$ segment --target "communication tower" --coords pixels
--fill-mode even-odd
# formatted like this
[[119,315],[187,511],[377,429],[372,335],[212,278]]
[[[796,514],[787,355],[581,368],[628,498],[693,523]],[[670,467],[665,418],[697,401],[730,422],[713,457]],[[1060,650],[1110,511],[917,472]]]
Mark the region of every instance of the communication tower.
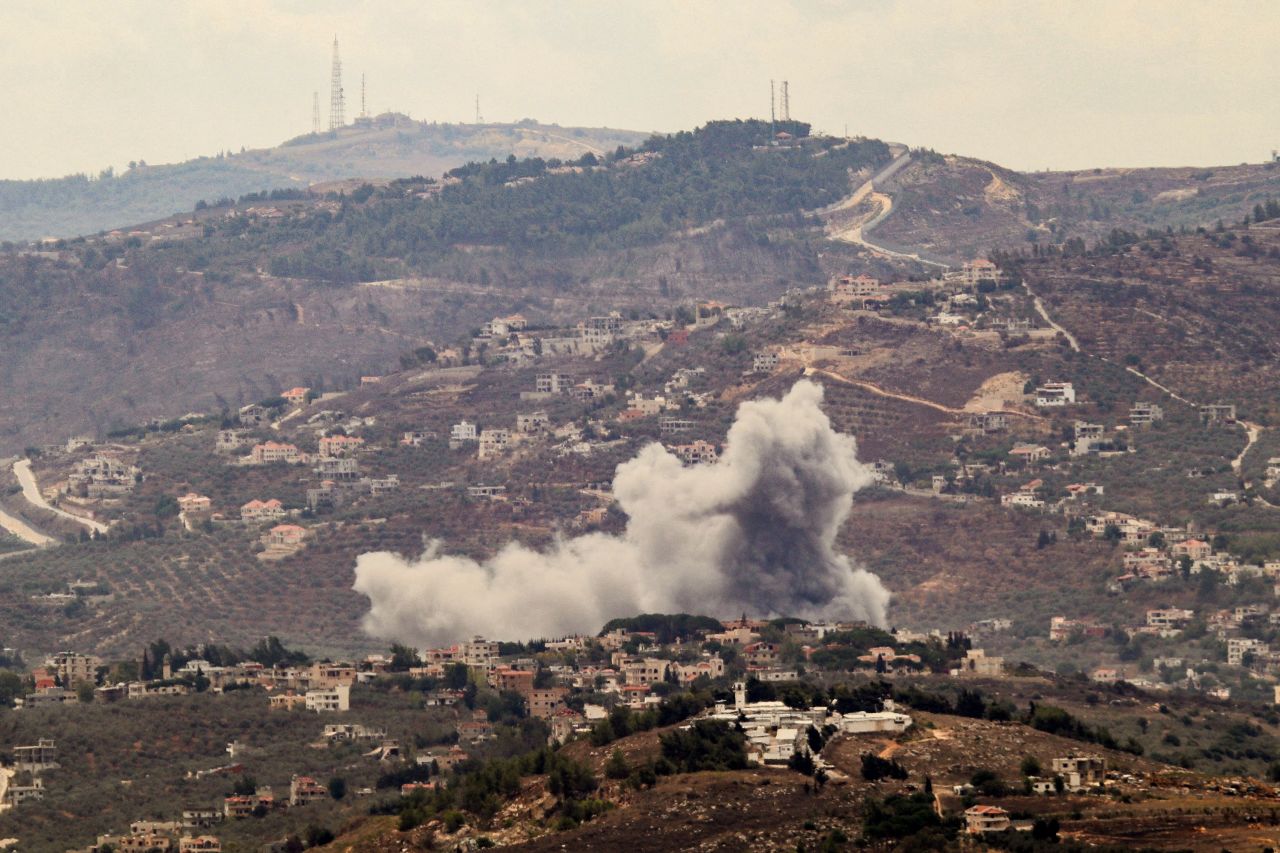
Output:
[[785,123],[790,121],[789,102],[789,85],[788,81],[784,80],[781,86],[781,107],[782,119]]
[[361,79],[361,106],[360,119],[367,119],[368,115],[366,101],[366,91],[365,76],[362,72]]
[[333,53],[331,77],[331,98],[329,124],[329,130],[335,130],[344,126],[344,94],[342,84],[342,69],[339,51],[338,39],[335,34],[333,45]]
[[312,134],[319,134],[321,130],[321,118],[318,91],[313,91]]
[[478,125],[484,123],[480,109],[480,101],[478,92],[475,97],[475,123]]

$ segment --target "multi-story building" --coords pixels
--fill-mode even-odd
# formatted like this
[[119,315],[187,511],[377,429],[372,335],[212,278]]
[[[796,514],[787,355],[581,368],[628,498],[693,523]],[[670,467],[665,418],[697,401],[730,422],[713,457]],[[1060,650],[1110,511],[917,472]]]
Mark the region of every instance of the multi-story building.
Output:
[[479,436],[478,458],[485,459],[500,455],[506,451],[510,444],[512,434],[506,429],[490,428],[482,431]]
[[546,372],[537,375],[535,381],[535,389],[538,394],[557,394],[568,393],[573,387],[573,378],[567,375],[554,372]]
[[291,806],[301,806],[329,799],[329,793],[326,787],[310,777],[294,775],[291,780],[289,802]]
[[73,687],[82,683],[96,683],[97,669],[103,664],[98,657],[65,651],[49,659],[48,666],[55,674],[62,686],[67,687]]
[[1091,755],[1072,755],[1065,757],[1051,759],[1051,771],[1054,775],[1062,777],[1066,789],[1073,792],[1104,784],[1106,775],[1106,759]]
[[1129,422],[1131,426],[1147,426],[1162,420],[1164,414],[1161,406],[1153,403],[1134,403],[1129,412]]
[[1035,389],[1035,405],[1039,407],[1062,407],[1076,402],[1076,392],[1071,382],[1049,382]]
[[675,446],[670,449],[686,464],[710,464],[717,461],[719,455],[714,444],[701,440],[697,440],[689,444]]
[[617,339],[621,332],[622,326],[621,316],[616,312],[611,312],[608,316],[592,317],[578,324],[579,337],[584,344],[593,347],[600,347],[608,345]]
[[251,452],[251,461],[255,464],[269,464],[277,462],[283,462],[291,464],[303,462],[303,453],[293,444],[268,441],[254,446]]
[[305,695],[305,709],[319,713],[347,712],[350,708],[350,684],[336,684],[331,687],[308,690]]

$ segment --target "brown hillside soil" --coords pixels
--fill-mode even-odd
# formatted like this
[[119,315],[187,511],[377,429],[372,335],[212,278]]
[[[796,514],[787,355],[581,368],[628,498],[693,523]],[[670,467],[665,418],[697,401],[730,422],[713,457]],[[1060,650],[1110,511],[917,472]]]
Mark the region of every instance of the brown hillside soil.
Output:
[[[691,774],[661,781],[657,787],[636,797],[632,804],[606,814],[572,832],[552,834],[511,848],[528,851],[616,851],[622,849],[642,853],[678,850],[717,851],[794,851],[799,843],[812,848],[826,831],[839,826],[851,836],[860,824],[861,797],[852,788],[829,785],[821,794],[805,793],[806,777],[789,771],[760,769],[740,772]],[[805,821],[812,820],[818,829],[804,830]]]
[[1083,589],[1104,597],[1106,580],[1114,573],[1109,567],[1115,556],[1114,551],[1096,540],[1073,541],[1062,537],[1052,548],[1036,549],[1036,539],[1045,520],[984,504],[965,506],[922,498],[895,496],[884,499],[855,501],[852,515],[839,537],[842,550],[880,576],[893,593],[889,620],[895,624],[962,625],[985,614],[1020,614],[1023,618],[1048,620],[1068,600],[1079,597]]
[[[1076,335],[1084,352],[1125,364],[1135,364],[1162,384],[1200,404],[1229,400],[1244,403],[1242,414],[1258,417],[1274,412],[1280,380],[1274,331],[1280,321],[1280,265],[1268,254],[1280,251],[1280,231],[1255,228],[1237,231],[1238,238],[1224,249],[1222,235],[1185,235],[1169,241],[1169,249],[1132,249],[1108,258],[1073,258],[1028,264],[1025,278],[1045,300],[1051,316]],[[1257,257],[1243,256],[1245,236],[1254,244]]]

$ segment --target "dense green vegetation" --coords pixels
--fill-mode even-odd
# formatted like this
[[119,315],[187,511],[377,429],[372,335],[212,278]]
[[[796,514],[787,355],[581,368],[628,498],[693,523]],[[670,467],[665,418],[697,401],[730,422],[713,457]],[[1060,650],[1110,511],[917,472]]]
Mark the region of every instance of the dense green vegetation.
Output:
[[643,614],[633,617],[624,617],[611,620],[602,628],[601,636],[621,628],[629,633],[653,633],[657,642],[666,645],[679,638],[686,640],[698,634],[721,631],[722,627],[719,621],[709,616],[683,614]]
[[[331,222],[321,218],[285,224],[249,239],[303,243],[300,250],[271,257],[272,274],[317,278],[334,282],[357,280],[386,272],[381,258],[400,258],[409,269],[425,270],[454,245],[499,245],[515,250],[558,252],[634,246],[659,240],[676,231],[721,219],[784,216],[794,223],[802,211],[832,203],[849,192],[848,170],[880,165],[889,159],[889,148],[879,140],[841,143],[829,138],[806,140],[808,144],[770,148],[770,124],[758,121],[713,122],[694,131],[650,139],[635,152],[619,149],[605,168],[591,154],[572,164],[577,170],[563,171],[559,162],[535,159],[470,164],[450,173],[452,180],[436,197],[419,198],[415,181],[399,181],[364,206],[346,206]],[[791,123],[796,136],[807,136],[808,125]]]

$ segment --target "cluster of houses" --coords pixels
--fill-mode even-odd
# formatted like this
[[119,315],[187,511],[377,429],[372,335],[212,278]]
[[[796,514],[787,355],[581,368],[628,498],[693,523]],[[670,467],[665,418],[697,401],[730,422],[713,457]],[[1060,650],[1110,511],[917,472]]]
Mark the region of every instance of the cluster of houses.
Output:
[[269,787],[257,787],[252,794],[237,793],[224,797],[216,807],[197,806],[184,808],[180,820],[140,820],[132,823],[127,834],[116,835],[106,834],[98,836],[96,844],[89,847],[83,853],[99,853],[106,850],[140,853],[221,853],[222,845],[218,837],[207,833],[208,829],[223,821],[232,821],[264,816],[274,811],[305,806],[329,800],[331,796],[329,789],[312,777],[295,774],[291,779],[288,799],[277,798]]
[[[1108,773],[1106,759],[1095,755],[1073,754],[1050,759],[1050,776],[1027,776],[1027,783],[1032,793],[1043,795],[1084,792],[1105,788],[1112,779],[1125,779],[1132,782],[1132,777],[1124,777],[1116,773]],[[1034,821],[1027,819],[1015,820],[1005,808],[988,804],[976,804],[964,810],[965,830],[969,835],[985,836],[1010,832],[1030,832]],[[955,795],[971,795],[974,791],[972,785],[963,784],[952,787]]]
[[102,451],[76,462],[66,478],[65,494],[92,499],[117,498],[131,493],[142,480],[142,473],[139,467],[126,461],[117,453]]
[[[1226,666],[1249,670],[1257,677],[1273,679],[1280,670],[1280,648],[1273,648],[1265,640],[1246,635],[1269,631],[1280,624],[1280,613],[1262,602],[1200,612],[1188,608],[1168,607],[1147,609],[1143,623],[1130,626],[1125,630],[1132,636],[1151,636],[1163,639],[1178,639],[1191,623],[1203,622],[1204,628],[1224,645]],[[1184,657],[1162,656],[1153,659],[1153,668],[1159,678],[1143,675],[1134,668],[1122,666],[1099,666],[1089,672],[1091,680],[1101,683],[1125,682],[1150,690],[1164,691],[1176,688],[1205,693],[1217,699],[1230,699],[1230,688],[1220,684],[1216,678],[1206,678],[1206,673],[1218,670],[1219,662],[1205,659],[1192,661]],[[1092,619],[1055,616],[1050,619],[1049,640],[1055,642],[1065,642],[1078,638],[1100,638],[1106,636],[1109,628]],[[1276,701],[1280,705],[1280,686],[1276,686]],[[1280,572],[1279,564],[1273,568]]]
[[733,684],[734,700],[732,704],[720,702],[705,714],[707,718],[741,726],[746,735],[749,756],[762,765],[787,765],[796,754],[812,755],[809,734],[810,727],[819,731],[830,725],[840,732],[851,734],[876,733],[901,734],[912,724],[911,716],[898,711],[891,700],[886,700],[881,711],[861,711],[842,714],[824,706],[801,709],[792,708],[782,701],[748,701],[745,682],[737,682]]

